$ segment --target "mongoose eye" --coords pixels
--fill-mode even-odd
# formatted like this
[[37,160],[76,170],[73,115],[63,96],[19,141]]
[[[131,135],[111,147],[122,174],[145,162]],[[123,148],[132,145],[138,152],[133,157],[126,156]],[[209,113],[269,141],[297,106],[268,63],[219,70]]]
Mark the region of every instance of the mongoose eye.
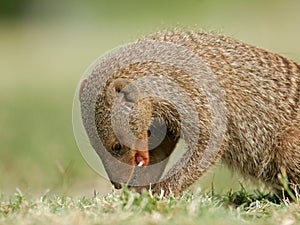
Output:
[[147,131],[147,136],[150,137],[151,136],[151,132],[149,128]]
[[120,143],[117,143],[112,146],[112,150],[116,153],[120,153],[122,149],[122,147]]

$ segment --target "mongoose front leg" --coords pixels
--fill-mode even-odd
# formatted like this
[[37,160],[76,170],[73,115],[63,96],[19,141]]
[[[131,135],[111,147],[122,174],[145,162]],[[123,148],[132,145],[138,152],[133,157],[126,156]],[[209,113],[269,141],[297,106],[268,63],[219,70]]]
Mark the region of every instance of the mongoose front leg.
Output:
[[[299,189],[300,172],[300,123],[296,121],[295,122],[294,124],[293,124],[285,130],[284,131],[281,137],[279,137],[279,143],[280,149],[276,151],[276,158],[278,161],[278,165],[280,170],[285,170],[288,178],[289,184],[292,189],[297,188]],[[278,183],[280,187],[281,185],[282,187],[281,181],[275,180],[274,183]],[[278,175],[279,174],[283,171],[278,171]]]
[[217,153],[210,158],[205,156],[203,146],[205,145],[199,145],[195,151],[194,146],[189,146],[187,152],[182,156],[181,160],[176,163],[165,176],[165,179],[163,179],[159,182],[151,186],[152,192],[157,193],[161,193],[162,190],[165,195],[172,194],[177,195],[181,193],[185,190],[192,184],[196,181],[213,165],[221,158],[222,150]]

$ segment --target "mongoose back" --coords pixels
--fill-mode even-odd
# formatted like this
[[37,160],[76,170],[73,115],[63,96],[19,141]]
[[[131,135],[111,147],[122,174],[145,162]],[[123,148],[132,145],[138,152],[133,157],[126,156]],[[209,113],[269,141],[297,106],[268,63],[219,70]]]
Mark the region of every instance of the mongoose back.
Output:
[[[282,186],[278,175],[285,169],[291,186],[299,188],[300,176],[300,65],[284,57],[221,35],[211,33],[168,31],[147,36],[136,43],[166,43],[177,45],[195,54],[215,76],[218,87],[222,90],[222,96],[226,109],[224,116],[226,120],[225,132],[216,155],[205,160],[201,159],[210,139],[214,135],[212,129],[212,114],[205,90],[201,90],[187,71],[166,63],[159,63],[154,60],[130,62],[127,66],[119,66],[118,61],[127,59],[130,54],[117,54],[113,57],[108,57],[93,69],[90,76],[83,81],[80,88],[80,98],[83,123],[93,147],[98,153],[113,184],[118,188],[125,184],[133,186],[138,190],[151,187],[152,191],[157,192],[164,190],[166,194],[171,192],[177,194],[182,192],[200,177],[208,168],[221,159],[231,168],[239,171],[246,176],[254,177],[275,188]],[[180,101],[181,92],[170,84],[163,85],[154,81],[150,84],[141,84],[141,89],[131,82],[149,75],[176,83],[196,105],[197,122],[193,128],[193,123],[188,124],[191,132],[182,134],[182,115],[190,113]],[[189,149],[179,162],[174,165],[165,179],[161,177],[178,140],[183,137]],[[165,91],[172,99],[172,103],[163,97],[143,96],[143,91],[147,85],[154,87],[154,92]],[[138,140],[133,143],[124,144],[129,137],[129,133],[123,128],[127,126],[121,119],[129,114],[127,122],[134,137]],[[182,55],[169,55],[170,59],[178,57],[189,62],[190,58],[183,51]],[[151,138],[162,138],[157,146],[151,147]],[[121,103],[122,107],[113,108],[115,99]],[[152,48],[151,44],[136,51],[147,52],[147,48]],[[133,181],[143,180],[142,186]],[[197,140],[190,145],[191,136]],[[111,68],[112,74],[108,69],[100,70],[104,67]],[[113,126],[119,127],[117,134]],[[111,159],[117,159],[119,164]]]

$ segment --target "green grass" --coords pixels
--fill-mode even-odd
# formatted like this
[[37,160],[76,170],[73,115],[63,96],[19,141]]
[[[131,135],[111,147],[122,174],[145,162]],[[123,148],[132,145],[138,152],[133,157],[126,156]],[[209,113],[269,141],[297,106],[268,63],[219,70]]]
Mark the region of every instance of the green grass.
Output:
[[263,194],[260,192],[249,193],[242,187],[240,191],[234,192],[229,192],[223,195],[214,195],[212,192],[204,193],[198,190],[193,193],[189,192],[185,192],[182,196],[178,197],[171,196],[167,197],[161,197],[146,191],[140,194],[125,189],[105,195],[99,195],[95,192],[92,197],[80,197],[60,196],[47,193],[37,197],[33,197],[29,195],[23,195],[18,189],[12,197],[0,196],[0,224],[112,224],[186,224],[190,225],[195,224],[283,224],[300,224],[300,206],[299,199],[295,202],[281,201],[273,194]]

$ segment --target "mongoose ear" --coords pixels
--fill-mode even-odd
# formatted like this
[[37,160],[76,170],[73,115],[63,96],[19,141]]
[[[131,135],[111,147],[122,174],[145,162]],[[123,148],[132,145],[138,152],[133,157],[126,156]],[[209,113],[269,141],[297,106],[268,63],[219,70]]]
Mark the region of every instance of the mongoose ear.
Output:
[[117,79],[113,82],[113,87],[115,92],[119,93],[124,87],[130,83],[131,82],[127,79],[121,78]]
[[79,88],[79,99],[81,99],[81,96],[86,85],[87,81],[87,79],[83,79],[85,80],[82,80]]
[[131,80],[123,78],[119,78],[115,80],[110,84],[109,83],[106,93],[106,99],[108,104],[113,104],[113,102],[117,95],[122,92],[124,95],[125,101],[127,98],[129,93],[134,91],[133,86],[134,85],[130,85],[131,81]]

